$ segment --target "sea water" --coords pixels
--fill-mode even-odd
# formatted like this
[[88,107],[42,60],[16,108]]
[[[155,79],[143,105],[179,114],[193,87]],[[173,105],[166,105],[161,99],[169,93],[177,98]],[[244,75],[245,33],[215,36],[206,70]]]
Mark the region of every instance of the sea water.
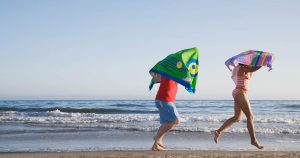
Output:
[[[146,150],[151,148],[152,138],[160,125],[158,112],[154,104],[154,100],[31,100],[21,101],[17,100],[11,101],[0,101],[0,152],[33,151],[84,151],[107,150]],[[181,116],[180,120],[181,124],[176,127],[166,138],[167,145],[172,149],[217,150],[249,150],[256,149],[250,147],[249,138],[245,116],[243,116],[241,121],[228,129],[222,137],[224,144],[214,144],[211,137],[213,131],[222,125],[225,120],[233,116],[234,112],[233,104],[233,100],[180,100],[175,103]],[[254,120],[256,132],[259,139],[265,141],[266,150],[300,150],[300,101],[256,100],[252,100],[251,104],[254,115]]]

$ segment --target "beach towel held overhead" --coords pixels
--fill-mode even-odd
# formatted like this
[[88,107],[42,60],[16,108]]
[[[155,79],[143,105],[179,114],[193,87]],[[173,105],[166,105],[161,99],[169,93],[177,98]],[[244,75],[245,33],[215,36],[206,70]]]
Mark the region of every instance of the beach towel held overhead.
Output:
[[233,67],[237,66],[238,64],[242,64],[252,66],[267,66],[269,69],[269,71],[272,70],[272,62],[273,62],[275,58],[275,54],[267,52],[254,50],[250,50],[241,53],[228,59],[225,63],[229,68],[229,69],[233,70]]
[[187,91],[192,92],[194,93],[196,89],[196,86],[198,74],[198,52],[197,48],[191,48],[189,49],[185,49],[180,51],[173,54],[168,55],[166,58],[158,62],[149,72],[152,77],[151,84],[150,82],[149,89],[151,90],[154,84],[160,82],[160,76],[163,76],[172,80],[182,85],[186,88]]

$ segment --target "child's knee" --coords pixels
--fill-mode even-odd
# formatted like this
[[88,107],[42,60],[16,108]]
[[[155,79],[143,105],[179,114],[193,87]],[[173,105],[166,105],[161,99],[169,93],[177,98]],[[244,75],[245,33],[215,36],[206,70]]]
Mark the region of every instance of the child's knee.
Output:
[[254,118],[252,114],[251,114],[247,116],[247,120],[252,121],[253,123]]
[[234,122],[240,122],[241,118],[240,116],[234,116],[233,118]]
[[176,120],[172,122],[175,126],[176,125],[180,124],[180,122],[177,118]]

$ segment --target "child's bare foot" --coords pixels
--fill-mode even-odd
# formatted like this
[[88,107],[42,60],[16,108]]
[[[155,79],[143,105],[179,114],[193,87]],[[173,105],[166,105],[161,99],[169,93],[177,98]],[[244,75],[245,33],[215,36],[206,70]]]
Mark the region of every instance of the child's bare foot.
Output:
[[168,148],[167,147],[161,143],[157,143],[158,145],[164,149]]
[[156,143],[154,143],[153,147],[152,145],[152,150],[155,151],[164,151],[165,149],[161,147],[161,146]]
[[220,133],[217,131],[215,131],[214,134],[214,140],[217,145],[219,139]]
[[259,149],[263,149],[263,146],[258,143],[257,141],[254,141],[250,143]]
[[[159,146],[165,149],[168,148],[160,142],[156,142]],[[156,141],[156,137],[154,135],[153,140]]]

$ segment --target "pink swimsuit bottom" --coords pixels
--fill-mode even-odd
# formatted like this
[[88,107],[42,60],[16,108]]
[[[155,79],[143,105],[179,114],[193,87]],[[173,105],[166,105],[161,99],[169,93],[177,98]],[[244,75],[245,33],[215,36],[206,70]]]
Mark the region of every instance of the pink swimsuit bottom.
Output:
[[240,88],[236,88],[232,91],[232,95],[234,99],[235,97],[236,96],[238,92],[243,91],[241,92],[247,93],[247,90],[245,90]]

